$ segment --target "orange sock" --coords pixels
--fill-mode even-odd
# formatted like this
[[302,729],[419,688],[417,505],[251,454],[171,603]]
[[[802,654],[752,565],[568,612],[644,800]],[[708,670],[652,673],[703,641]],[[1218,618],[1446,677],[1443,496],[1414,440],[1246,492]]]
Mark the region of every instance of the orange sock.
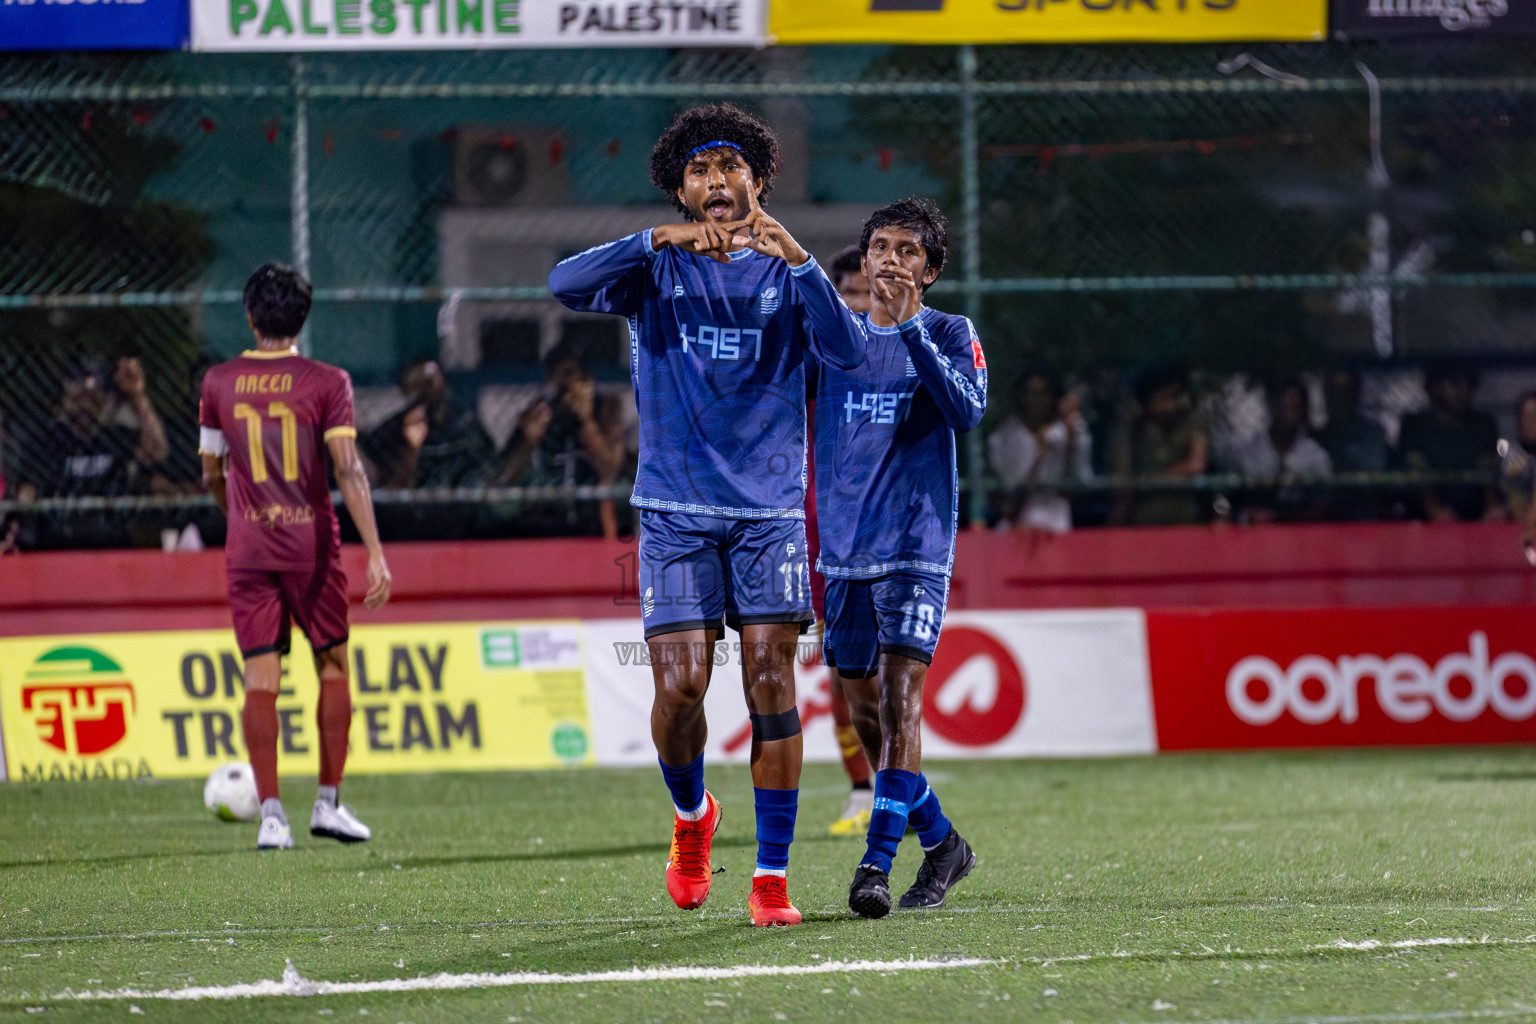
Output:
[[265,691],[247,691],[241,717],[244,741],[255,779],[258,798],[263,801],[280,796],[276,767],[279,724],[275,706],[277,694]]
[[348,751],[348,737],[352,711],[349,683],[346,676],[324,677],[320,680],[320,695],[317,715],[320,739],[319,785],[337,787],[341,783]]

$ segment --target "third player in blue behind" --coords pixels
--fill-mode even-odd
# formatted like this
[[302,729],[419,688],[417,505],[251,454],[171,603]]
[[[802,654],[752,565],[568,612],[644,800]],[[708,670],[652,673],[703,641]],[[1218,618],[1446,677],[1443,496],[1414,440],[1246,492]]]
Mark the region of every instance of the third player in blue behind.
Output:
[[748,906],[754,926],[798,924],[802,918],[787,896],[786,874],[797,809],[802,743],[792,668],[798,634],[811,622],[804,506],[806,463],[805,360],[813,350],[829,366],[851,368],[863,361],[863,332],[812,257],[762,209],[780,162],[777,142],[765,124],[730,104],[685,111],[663,134],[652,153],[651,178],[688,220],[657,227],[572,257],[551,271],[550,288],[570,308],[625,315],[631,328],[631,368],[640,416],[639,472],[631,501],[640,511],[640,588],[642,615],[653,666],[652,734],[676,813],[666,877],[670,897],[686,910],[703,904],[711,882],[711,839],[721,817],[719,803],[704,789],[703,754],[707,735],[703,701],[723,621],[742,633],[742,675],[751,721],[758,855]]
[[872,295],[871,312],[861,319],[867,334],[865,363],[856,369],[822,366],[818,385],[815,452],[820,571],[826,576],[824,660],[839,675],[861,738],[877,769],[867,847],[850,887],[849,906],[859,916],[880,918],[891,910],[889,875],[897,846],[910,820],[925,851],[924,863],[899,904],[908,908],[937,908],[975,863],[971,848],[951,825],[921,770],[922,687],[942,627],[954,554],[959,498],[955,432],[976,428],[985,412],[988,370],[971,321],[924,307],[923,294],[942,272],[946,250],[946,220],[929,201],[912,197],[876,211],[864,225],[860,245]]

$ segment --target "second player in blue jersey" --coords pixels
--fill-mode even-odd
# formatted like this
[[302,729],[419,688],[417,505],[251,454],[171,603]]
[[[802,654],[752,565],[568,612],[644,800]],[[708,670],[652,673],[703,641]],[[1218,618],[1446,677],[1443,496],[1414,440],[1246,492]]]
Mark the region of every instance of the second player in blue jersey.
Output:
[[688,218],[600,246],[562,262],[549,275],[552,292],[572,309],[619,314],[630,324],[632,374],[640,416],[639,470],[631,503],[641,510],[639,584],[646,639],[650,641],[655,691],[651,728],[676,813],[666,876],[669,894],[681,908],[698,907],[709,891],[711,839],[721,817],[718,803],[703,786],[704,698],[723,621],[741,631],[743,680],[753,733],[752,768],[759,845],[749,906],[754,925],[796,924],[801,917],[787,897],[786,875],[797,807],[802,743],[792,671],[797,635],[811,620],[804,514],[806,471],[805,362],[813,352],[827,365],[851,368],[863,361],[863,331],[814,260],[763,208],[778,169],[778,144],[765,124],[733,106],[723,105],[688,110],[674,121],[652,151],[651,178]]
[[959,497],[955,434],[977,427],[985,411],[988,372],[979,339],[970,320],[924,307],[922,295],[941,273],[947,248],[946,225],[940,212],[924,199],[908,199],[876,211],[865,224],[860,244],[872,299],[870,314],[860,318],[866,333],[866,360],[861,367],[821,367],[816,404],[817,519],[820,542],[819,568],[826,578],[824,660],[838,675],[868,756],[878,766],[867,848],[850,888],[849,907],[860,916],[881,917],[890,910],[889,874],[900,838],[911,821],[925,850],[924,864],[900,905],[911,908],[937,907],[974,863],[974,855],[947,819],[921,770],[920,730],[924,678],[940,636],[953,561]]

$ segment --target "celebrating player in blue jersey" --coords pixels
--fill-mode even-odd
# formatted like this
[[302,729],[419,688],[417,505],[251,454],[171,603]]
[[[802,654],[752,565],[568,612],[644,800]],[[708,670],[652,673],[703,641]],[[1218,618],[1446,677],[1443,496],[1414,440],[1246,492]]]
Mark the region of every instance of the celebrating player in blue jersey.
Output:
[[850,885],[849,906],[858,915],[877,919],[890,911],[889,872],[900,840],[910,820],[925,850],[924,863],[899,905],[906,908],[941,907],[950,888],[972,870],[974,854],[943,813],[921,770],[922,685],[939,638],[952,566],[959,503],[955,432],[977,427],[985,410],[988,370],[972,322],[924,307],[923,293],[943,271],[947,223],[928,201],[912,197],[877,211],[865,222],[860,244],[873,301],[867,320],[866,362],[858,368],[821,366],[817,398],[815,457],[820,569],[827,579],[824,661],[838,673],[869,757],[878,765],[866,852]]
[[707,734],[702,705],[723,620],[742,634],[742,674],[751,722],[758,851],[749,904],[753,925],[797,925],[802,917],[787,898],[786,875],[797,807],[802,743],[792,670],[797,636],[811,620],[804,521],[806,356],[812,349],[825,365],[851,369],[864,360],[862,331],[814,260],[759,204],[768,198],[779,163],[779,145],[767,125],[730,104],[685,111],[661,136],[651,156],[651,179],[688,218],[597,247],[560,263],[550,274],[551,291],[569,308],[625,315],[630,325],[632,374],[640,416],[640,465],[631,503],[640,510],[640,594],[655,686],[651,731],[676,811],[666,877],[669,895],[685,910],[702,905],[709,891],[711,839],[721,819],[720,805],[704,787],[702,758]]

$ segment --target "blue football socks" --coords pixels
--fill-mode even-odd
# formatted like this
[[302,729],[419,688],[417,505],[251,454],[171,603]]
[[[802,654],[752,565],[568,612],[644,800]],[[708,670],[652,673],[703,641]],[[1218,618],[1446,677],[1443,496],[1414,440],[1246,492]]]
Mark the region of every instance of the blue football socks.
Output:
[[685,766],[675,767],[658,760],[678,816],[687,820],[698,820],[705,810],[704,763],[702,754]]
[[951,822],[943,813],[939,800],[924,775],[918,774],[915,795],[911,808],[909,818],[911,826],[917,831],[921,845],[926,850],[936,847],[947,837],[952,828]]
[[787,874],[789,847],[793,839],[798,801],[798,789],[780,790],[754,788],[758,853],[756,874]]
[[918,790],[919,776],[899,769],[884,769],[875,774],[873,807],[868,835],[866,855],[861,863],[872,866],[889,873],[900,840],[906,829],[911,804]]

